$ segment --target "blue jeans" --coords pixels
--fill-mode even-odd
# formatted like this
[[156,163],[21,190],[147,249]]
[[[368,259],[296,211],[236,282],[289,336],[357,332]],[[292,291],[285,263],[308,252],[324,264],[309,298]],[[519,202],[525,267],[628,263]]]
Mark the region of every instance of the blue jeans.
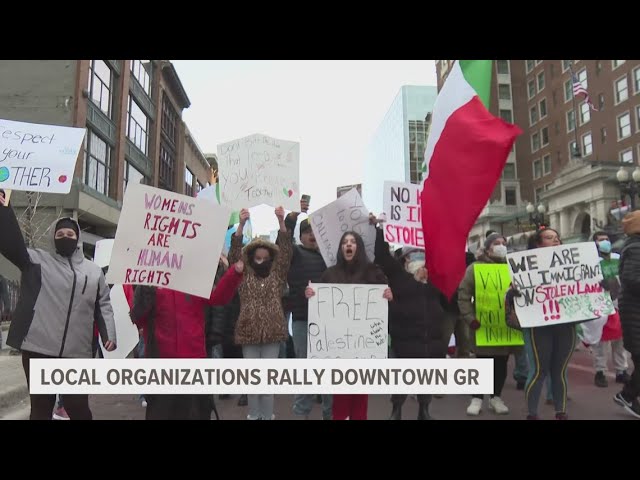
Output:
[[[294,349],[297,358],[307,358],[308,335],[307,330],[307,323],[302,321],[293,321],[292,324]],[[297,415],[309,415],[313,407],[313,399],[314,395],[306,394],[297,394],[294,399],[293,411]],[[322,395],[322,413],[323,419],[331,420],[332,416],[332,403],[333,399],[332,395]]]
[[516,382],[526,382],[529,372],[529,364],[526,351],[523,349],[520,354],[515,355],[515,366],[513,374],[513,377]]

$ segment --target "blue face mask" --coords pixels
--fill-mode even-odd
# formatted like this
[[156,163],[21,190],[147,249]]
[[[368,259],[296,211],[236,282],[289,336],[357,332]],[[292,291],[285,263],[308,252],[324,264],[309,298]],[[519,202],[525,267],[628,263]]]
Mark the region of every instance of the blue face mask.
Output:
[[600,252],[604,254],[608,254],[611,253],[612,247],[612,243],[608,240],[603,240],[598,243],[598,247]]

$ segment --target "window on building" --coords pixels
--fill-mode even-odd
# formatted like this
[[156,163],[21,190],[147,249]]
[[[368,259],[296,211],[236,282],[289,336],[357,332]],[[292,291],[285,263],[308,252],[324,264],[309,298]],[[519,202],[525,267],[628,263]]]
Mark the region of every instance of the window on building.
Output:
[[535,60],[535,64],[536,66],[541,64],[542,62],[542,60]]
[[634,94],[640,93],[640,67],[639,67],[633,70],[633,76]]
[[615,91],[616,105],[628,99],[628,85],[627,76],[622,77],[615,82]]
[[513,119],[512,110],[508,109],[501,109],[499,113],[500,113],[500,117],[505,121],[509,123],[513,123]]
[[572,82],[571,80],[567,80],[564,84],[564,95],[565,103],[569,101],[573,98],[573,91]]
[[498,88],[499,98],[500,99],[505,100],[509,100],[511,99],[511,95],[510,86],[507,84],[499,84]]
[[533,163],[533,178],[535,179],[539,179],[542,175],[542,168],[541,161],[536,159]]
[[585,157],[589,155],[593,152],[592,141],[592,137],[591,133],[587,133],[589,134],[585,134],[582,138],[582,156]]
[[190,169],[189,168],[185,168],[185,195],[189,196],[193,196],[194,191],[193,193],[194,176]]
[[199,181],[197,181],[196,183],[197,189],[198,194],[201,191],[205,188],[203,184]]
[[174,147],[177,143],[177,132],[178,130],[177,125],[178,115],[175,109],[166,95],[163,96],[162,111],[162,117],[161,124],[162,132]]
[[625,139],[631,135],[631,128],[630,113],[626,112],[618,117],[617,116],[618,134],[618,140]]
[[160,150],[159,180],[160,187],[170,191],[174,191],[175,179],[175,163],[176,165],[175,155],[171,149],[162,142],[161,141]]
[[104,195],[109,195],[111,163],[111,147],[91,129],[87,129],[87,134],[85,138],[85,171],[84,180],[85,184]]
[[127,128],[127,136],[146,156],[148,145],[147,134],[149,127],[149,119],[130,94],[129,96],[128,103]]
[[125,162],[124,181],[124,190],[126,191],[127,186],[130,182],[135,184],[138,183],[142,184],[146,183],[145,180],[144,174],[135,168],[132,164],[127,161]]
[[601,129],[601,142],[602,144],[606,144],[606,140],[607,134],[606,129],[607,128],[603,127]]
[[590,106],[585,102],[580,105],[580,124],[583,125],[590,121]]
[[514,187],[506,187],[505,190],[505,204],[508,206],[515,206],[517,205],[517,201],[516,188]]
[[131,71],[133,75],[138,81],[143,88],[147,95],[151,96],[151,60],[131,60]]
[[540,140],[539,133],[537,132],[531,135],[531,143],[532,153],[533,153],[540,149]]
[[548,127],[544,127],[543,129],[542,127],[541,134],[542,146],[545,146],[549,144],[549,140]]
[[543,165],[543,175],[547,175],[551,174],[552,167],[551,158],[550,154],[548,154],[543,157],[542,161]]
[[89,97],[105,114],[111,118],[112,100],[113,72],[104,60],[91,60],[90,62],[88,92],[89,90]]
[[562,60],[562,71],[564,72],[570,68],[571,64],[571,60]]
[[587,72],[586,68],[578,72],[577,75],[579,81],[585,90],[588,89]]
[[626,62],[626,60],[612,60],[612,69],[616,69],[617,68]]
[[534,60],[526,60],[526,72],[528,73],[532,71],[534,67]]
[[577,148],[577,144],[575,141],[571,141],[569,144],[569,158],[579,156],[580,153]]
[[516,167],[514,163],[506,163],[504,168],[502,178],[508,180],[515,180],[516,178]]
[[528,98],[530,99],[534,97],[536,93],[536,89],[535,82],[534,80],[530,80],[528,83]]
[[547,116],[546,98],[544,99],[542,99],[539,104],[539,111],[540,119],[541,119]]
[[633,149],[629,149],[622,152],[620,152],[619,157],[620,155],[620,160],[622,163],[633,164]]
[[538,112],[537,105],[534,105],[530,110],[530,125],[534,125],[538,120]]
[[509,61],[507,60],[497,60],[497,70],[498,74],[509,74]]
[[544,89],[545,85],[545,79],[544,72],[545,71],[541,72],[537,75],[537,84],[538,92],[540,92]]

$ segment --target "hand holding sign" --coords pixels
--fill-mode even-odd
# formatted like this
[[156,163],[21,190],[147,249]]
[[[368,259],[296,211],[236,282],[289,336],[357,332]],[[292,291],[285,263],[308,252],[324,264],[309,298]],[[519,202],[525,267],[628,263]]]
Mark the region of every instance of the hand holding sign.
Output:
[[389,301],[393,301],[393,296],[392,292],[390,288],[386,288],[383,294],[383,298]]
[[242,226],[243,227],[250,218],[250,211],[245,208],[240,211],[240,222],[239,220],[240,226]]
[[285,212],[284,208],[280,206],[275,209],[275,214],[279,221],[283,221],[284,220]]
[[315,295],[315,291],[314,290],[311,286],[311,282],[309,282],[309,283],[305,290],[305,295],[306,299],[309,299]]
[[116,345],[113,341],[109,340],[110,341],[105,342],[104,346],[107,351],[112,351],[116,349]]
[[242,274],[244,270],[244,262],[241,260],[239,260],[235,265],[235,270],[238,274]]

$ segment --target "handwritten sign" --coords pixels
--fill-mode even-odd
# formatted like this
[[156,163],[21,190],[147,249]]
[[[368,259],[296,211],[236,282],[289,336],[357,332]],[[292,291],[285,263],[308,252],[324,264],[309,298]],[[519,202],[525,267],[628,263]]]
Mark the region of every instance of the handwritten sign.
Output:
[[477,346],[514,346],[525,345],[521,331],[508,327],[506,323],[505,296],[511,282],[509,268],[506,264],[476,264],[474,268],[475,284],[475,305],[476,317],[480,323],[480,327],[475,333]]
[[66,194],[70,192],[76,163],[86,130],[81,128],[57,126],[10,121],[0,119],[0,189],[9,189],[27,191],[35,191]]
[[312,284],[315,295],[309,299],[308,347],[307,358],[353,359],[360,358],[388,358],[388,302],[382,297],[387,285],[331,284]]
[[110,284],[133,284],[167,288],[205,298],[210,296],[230,214],[229,209],[206,200],[186,196],[140,184],[131,184],[127,188],[115,238],[107,279]]
[[139,333],[138,328],[131,320],[129,315],[130,309],[122,285],[114,285],[110,292],[110,296],[111,304],[113,309],[117,342],[116,343],[116,349],[112,351],[107,351],[104,347],[102,339],[100,337],[100,348],[105,359],[125,359],[139,343]]
[[374,260],[374,253],[376,232],[374,227],[369,223],[369,213],[356,189],[352,190],[335,201],[323,207],[315,212],[309,217],[312,229],[318,243],[320,252],[327,266],[332,266],[336,264],[338,251],[342,235],[348,231],[354,231],[362,236],[368,258],[372,261]]
[[235,210],[266,204],[274,207],[283,206],[286,210],[299,211],[299,165],[300,143],[281,140],[258,134],[246,137],[217,146],[221,203]]
[[513,253],[507,256],[511,276],[514,286],[521,291],[522,296],[515,299],[516,312],[522,327],[534,327],[590,320],[613,313],[614,309],[609,293],[604,291],[600,283],[603,279],[600,262],[595,242],[577,243]]
[[424,240],[421,215],[421,190],[419,185],[413,184],[384,181],[383,210],[387,217],[387,221],[384,226],[385,240],[390,243],[420,248],[424,248]]

